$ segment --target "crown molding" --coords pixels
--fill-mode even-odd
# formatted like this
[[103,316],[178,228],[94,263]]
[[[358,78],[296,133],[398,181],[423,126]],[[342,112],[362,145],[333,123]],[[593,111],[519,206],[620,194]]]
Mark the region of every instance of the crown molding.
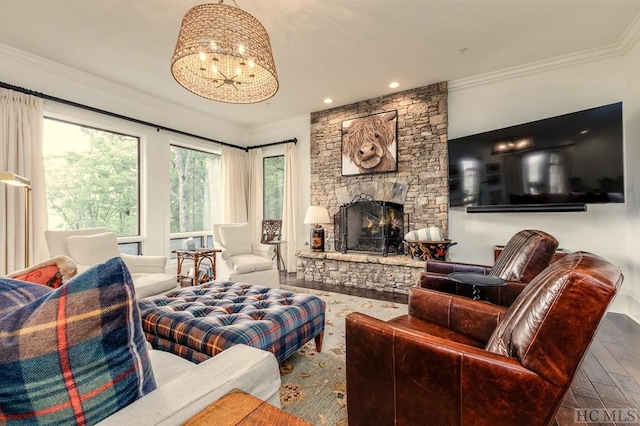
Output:
[[620,47],[616,45],[591,49],[579,52],[508,68],[497,71],[451,81],[449,83],[449,92],[475,87],[551,70],[568,67],[622,55],[623,53]]
[[[29,69],[34,69],[44,73],[58,77],[62,80],[86,87],[142,105],[147,108],[165,113],[198,115],[209,120],[216,120],[225,125],[237,128],[244,132],[246,130],[235,124],[225,122],[202,111],[190,108],[181,104],[151,95],[141,91],[103,78],[30,53],[4,44],[0,43],[0,59],[6,60]],[[5,82],[21,87],[20,82]],[[24,87],[31,90],[39,91],[37,87]],[[99,109],[101,105],[89,105]],[[50,95],[56,95],[53,93],[46,93]],[[68,99],[72,101],[78,100]]]
[[508,68],[494,72],[487,73],[474,76],[450,81],[448,87],[450,92],[497,82],[536,73],[562,68],[624,55],[630,51],[640,40],[640,15],[639,13],[625,30],[616,43],[608,46],[591,49],[513,67]]
[[151,106],[157,106],[159,100],[163,102],[168,102],[140,91],[108,80],[94,75],[24,51],[0,43],[0,57],[7,59],[33,69],[37,69],[49,74],[53,74],[80,84],[88,86],[101,91],[105,91],[125,98]]
[[247,134],[252,135],[278,128],[292,125],[304,122],[306,124],[310,124],[310,114],[306,114],[298,116],[289,118],[274,122],[263,124],[258,125],[247,128]]
[[628,53],[640,40],[640,14],[638,14],[622,35],[616,44],[624,54]]

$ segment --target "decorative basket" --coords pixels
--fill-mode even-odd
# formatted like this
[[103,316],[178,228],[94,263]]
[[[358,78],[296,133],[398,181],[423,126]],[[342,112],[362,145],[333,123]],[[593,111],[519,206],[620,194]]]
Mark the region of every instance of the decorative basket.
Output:
[[447,260],[449,247],[458,244],[448,239],[440,241],[412,241],[404,240],[407,246],[411,257],[416,260],[423,260],[425,261],[430,259],[437,260]]

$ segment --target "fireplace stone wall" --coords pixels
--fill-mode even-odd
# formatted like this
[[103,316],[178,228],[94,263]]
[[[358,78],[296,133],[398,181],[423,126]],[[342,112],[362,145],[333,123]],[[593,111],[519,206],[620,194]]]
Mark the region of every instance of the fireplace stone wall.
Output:
[[[437,225],[448,236],[448,168],[447,145],[447,83],[443,82],[332,109],[312,113],[310,145],[311,205],[327,206],[332,217],[339,212],[340,206],[352,202],[356,196],[366,195],[374,199],[403,205],[408,218],[404,232]],[[297,279],[390,292],[408,293],[417,283],[425,262],[414,260],[404,255],[361,254],[356,252],[343,254],[335,247],[334,228],[332,224],[322,226],[326,229],[325,252],[317,253],[307,250],[297,251]],[[341,142],[343,121],[393,110],[398,110],[397,122],[398,168],[397,172],[350,176],[342,176]]]
[[[311,114],[310,161],[311,182],[310,189],[312,205],[328,206],[331,217],[336,214],[342,204],[350,202],[355,195],[364,194],[379,200],[398,202],[403,205],[410,220],[406,231],[432,226],[440,227],[446,237],[448,229],[448,203],[447,110],[447,82],[434,84]],[[398,172],[350,176],[341,176],[341,153],[342,121],[363,117],[391,110],[398,110],[397,138],[398,150]],[[334,230],[332,225],[325,225],[326,233],[325,250],[332,251],[339,249],[334,246]]]

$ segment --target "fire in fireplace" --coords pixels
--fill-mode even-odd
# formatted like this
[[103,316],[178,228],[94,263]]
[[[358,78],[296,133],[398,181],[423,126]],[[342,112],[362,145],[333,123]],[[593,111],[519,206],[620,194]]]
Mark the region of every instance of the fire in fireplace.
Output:
[[355,251],[381,253],[385,256],[390,253],[403,253],[403,243],[404,227],[406,223],[402,205],[389,202],[377,201],[367,195],[362,194],[354,198],[352,202],[341,206],[340,211],[334,216],[335,232],[335,246],[345,253],[349,251]]

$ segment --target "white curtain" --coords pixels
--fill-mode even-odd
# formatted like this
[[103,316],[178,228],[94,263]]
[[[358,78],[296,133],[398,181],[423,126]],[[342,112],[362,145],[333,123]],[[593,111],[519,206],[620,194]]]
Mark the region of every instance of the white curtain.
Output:
[[44,260],[49,256],[44,239],[44,231],[48,228],[43,156],[42,150],[43,106],[43,99],[9,90],[0,88],[0,171],[7,171],[31,180],[30,237],[30,259],[24,260],[25,240],[24,236],[25,192],[22,188],[10,186],[0,183],[0,251],[0,276],[24,268],[26,264],[30,265]]
[[264,182],[263,165],[263,157],[262,148],[256,148],[249,151],[249,160],[250,164],[249,177],[249,199],[248,220],[252,230],[252,241],[261,241],[261,234],[263,214],[263,186]]
[[285,157],[283,207],[282,225],[283,239],[287,243],[282,246],[282,253],[285,263],[287,272],[295,272],[296,268],[296,261],[295,252],[297,247],[296,234],[297,236],[296,225],[297,188],[296,173],[296,168],[297,164],[296,157],[296,145],[292,143],[285,144]]
[[247,206],[247,194],[248,190],[247,179],[247,170],[246,163],[247,153],[240,149],[229,147],[222,147],[221,168],[223,200],[223,223],[248,222]]

